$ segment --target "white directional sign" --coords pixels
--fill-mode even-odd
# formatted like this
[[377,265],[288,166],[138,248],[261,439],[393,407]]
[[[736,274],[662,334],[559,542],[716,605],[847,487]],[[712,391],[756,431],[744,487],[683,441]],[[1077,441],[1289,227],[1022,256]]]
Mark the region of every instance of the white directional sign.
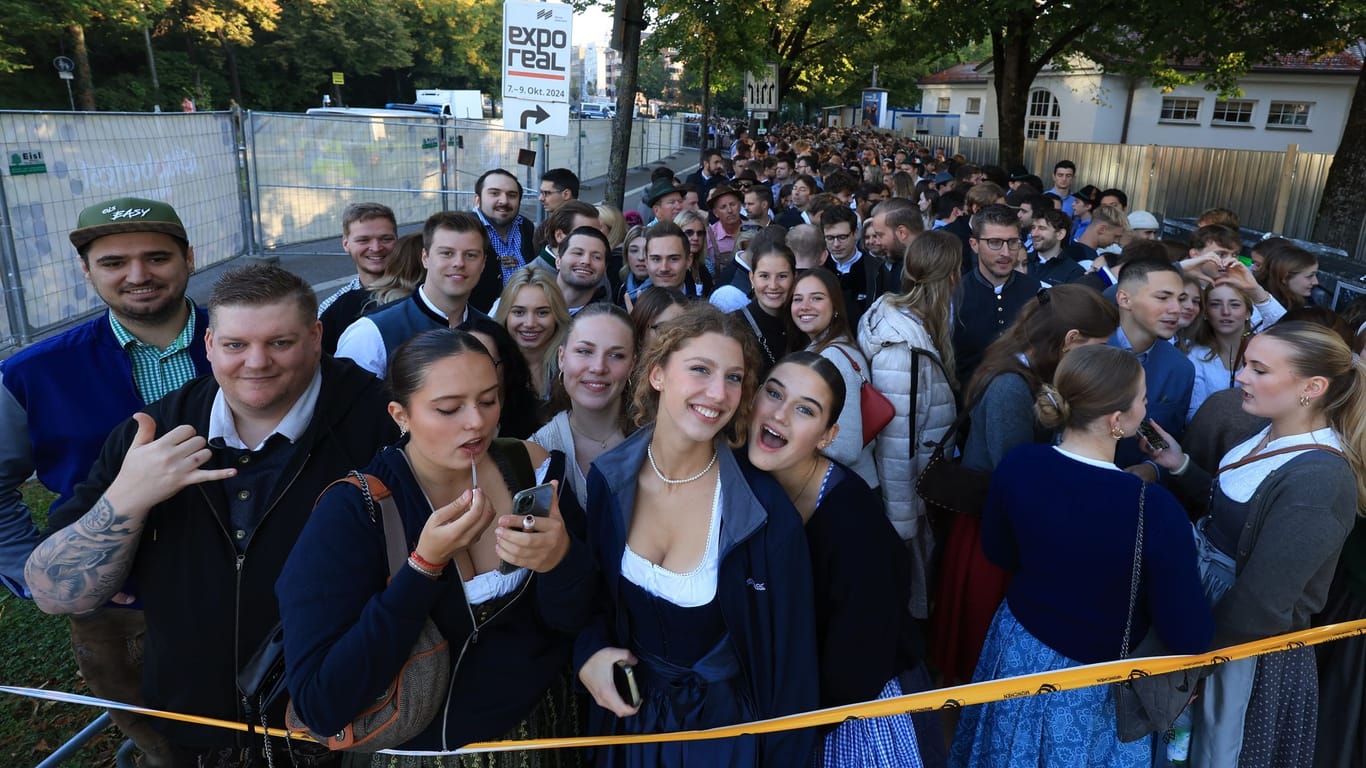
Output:
[[776,64],[768,64],[756,72],[746,71],[744,85],[744,109],[751,111],[776,111],[778,107],[778,76]]
[[562,136],[568,135],[568,114],[573,8],[565,4],[508,0],[504,5],[503,79],[502,97],[505,129]]

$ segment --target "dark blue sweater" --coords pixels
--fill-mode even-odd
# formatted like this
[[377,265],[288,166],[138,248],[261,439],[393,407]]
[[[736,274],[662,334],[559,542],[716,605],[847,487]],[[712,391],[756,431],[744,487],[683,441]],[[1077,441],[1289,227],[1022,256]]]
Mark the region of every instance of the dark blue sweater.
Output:
[[[1012,612],[1029,632],[1055,650],[1081,663],[1119,659],[1129,602],[1140,480],[1131,474],[1089,465],[1065,456],[1050,446],[1030,444],[1015,448],[1000,462],[992,478],[981,531],[983,549],[990,560],[1014,574],[1006,597]],[[1190,522],[1175,498],[1161,486],[1147,486],[1142,572],[1130,645],[1137,646],[1152,625],[1172,653],[1206,652],[1213,635],[1213,618],[1199,581]]]

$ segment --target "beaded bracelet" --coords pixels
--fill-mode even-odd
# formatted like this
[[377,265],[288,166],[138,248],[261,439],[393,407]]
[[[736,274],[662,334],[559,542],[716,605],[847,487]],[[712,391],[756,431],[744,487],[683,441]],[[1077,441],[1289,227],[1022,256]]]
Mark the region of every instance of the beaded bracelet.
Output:
[[444,570],[445,564],[441,564],[428,561],[424,558],[415,550],[409,555],[416,560],[417,564],[421,566],[425,569],[435,571],[439,573]]
[[417,556],[414,554],[409,557],[407,561],[408,566],[414,570],[432,580],[438,579],[441,575],[441,570],[430,569],[419,563]]

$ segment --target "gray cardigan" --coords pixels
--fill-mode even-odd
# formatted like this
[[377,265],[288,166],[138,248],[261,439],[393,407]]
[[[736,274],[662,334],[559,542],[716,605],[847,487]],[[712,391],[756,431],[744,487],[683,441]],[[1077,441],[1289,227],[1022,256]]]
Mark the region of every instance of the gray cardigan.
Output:
[[[1299,455],[1266,476],[1249,501],[1252,508],[1236,548],[1236,582],[1215,607],[1215,647],[1223,647],[1309,627],[1311,617],[1323,608],[1341,549],[1354,524],[1358,505],[1354,475],[1346,460],[1328,452],[1315,450]],[[1213,477],[1193,463],[1184,475],[1172,478],[1172,483],[1194,496],[1203,488],[1207,496]]]
[[1008,452],[1019,445],[1035,442],[1037,438],[1034,410],[1034,395],[1025,379],[1017,373],[1005,372],[992,378],[971,411],[969,433],[964,445],[962,465],[967,469],[991,472]]

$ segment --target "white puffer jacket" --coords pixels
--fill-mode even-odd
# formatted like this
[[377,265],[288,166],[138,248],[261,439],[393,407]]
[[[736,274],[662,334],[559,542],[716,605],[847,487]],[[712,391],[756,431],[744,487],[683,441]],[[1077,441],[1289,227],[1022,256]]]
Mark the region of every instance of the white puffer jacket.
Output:
[[[953,391],[940,365],[936,346],[917,316],[886,304],[885,297],[879,298],[859,320],[858,343],[870,363],[872,384],[895,406],[895,416],[875,440],[875,458],[887,515],[910,551],[914,569],[910,609],[919,618],[928,617],[928,578],[934,543],[925,521],[924,504],[914,489],[915,482],[934,450],[925,444],[938,442],[953,424],[956,414]],[[917,402],[910,403],[912,350],[917,351]],[[912,443],[910,413],[914,412],[915,439]]]

